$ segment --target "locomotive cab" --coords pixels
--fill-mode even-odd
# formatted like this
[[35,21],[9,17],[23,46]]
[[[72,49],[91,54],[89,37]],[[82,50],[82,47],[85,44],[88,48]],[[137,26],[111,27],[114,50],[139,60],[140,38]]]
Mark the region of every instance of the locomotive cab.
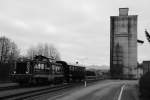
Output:
[[63,70],[63,66],[60,64],[55,63],[51,61],[50,60],[49,58],[39,55],[40,56],[35,56],[33,65],[34,70],[33,77],[33,82],[36,81],[38,83],[44,82],[47,83],[58,83],[63,81],[64,79]]
[[32,75],[33,68],[32,67],[32,62],[29,60],[18,60],[20,61],[15,61],[14,66],[14,68],[13,73],[12,71],[10,78],[11,76],[12,81],[21,83],[25,83],[29,81],[31,79]]

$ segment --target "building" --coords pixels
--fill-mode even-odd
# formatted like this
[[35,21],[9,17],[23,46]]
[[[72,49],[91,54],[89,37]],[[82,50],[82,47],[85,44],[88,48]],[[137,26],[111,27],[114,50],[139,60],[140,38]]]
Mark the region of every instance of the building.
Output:
[[142,68],[143,66],[143,74],[144,74],[148,72],[150,72],[150,61],[143,61]]
[[137,70],[136,72],[137,62],[137,15],[128,15],[129,8],[119,8],[119,16],[111,16],[110,19],[110,69],[111,77],[114,78],[136,78]]
[[140,79],[143,74],[143,63],[138,63],[137,68],[137,79]]

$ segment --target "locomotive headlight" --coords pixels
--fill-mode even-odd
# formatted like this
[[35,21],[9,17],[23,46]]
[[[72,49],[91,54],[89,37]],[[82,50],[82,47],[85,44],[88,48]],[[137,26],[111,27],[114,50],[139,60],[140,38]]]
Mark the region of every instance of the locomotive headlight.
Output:
[[16,71],[13,71],[14,74],[16,74]]
[[27,74],[30,72],[26,71],[26,75]]

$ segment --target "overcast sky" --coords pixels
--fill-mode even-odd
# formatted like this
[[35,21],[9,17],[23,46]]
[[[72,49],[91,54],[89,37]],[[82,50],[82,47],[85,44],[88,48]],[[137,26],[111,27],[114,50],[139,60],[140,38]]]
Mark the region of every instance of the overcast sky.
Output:
[[48,43],[52,44],[57,48],[61,55],[61,59],[71,62],[79,61],[79,63],[87,65],[91,64],[104,65],[109,65],[110,44],[110,16],[114,16],[118,15],[118,9],[121,7],[129,7],[129,14],[134,15],[138,15],[138,35],[139,39],[143,39],[146,43],[143,45],[138,45],[138,61],[146,60],[150,59],[150,45],[146,40],[144,32],[145,28],[150,32],[150,0],[0,0],[0,29],[1,35],[4,35],[15,41],[18,46],[21,50],[21,54],[25,54],[28,48],[42,42],[43,43]]

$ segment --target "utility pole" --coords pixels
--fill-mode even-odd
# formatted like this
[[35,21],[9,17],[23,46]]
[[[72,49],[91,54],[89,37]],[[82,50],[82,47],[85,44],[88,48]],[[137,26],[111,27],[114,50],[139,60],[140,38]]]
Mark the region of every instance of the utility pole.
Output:
[[2,37],[1,42],[2,46],[1,46],[0,50],[1,48],[1,60],[0,61],[3,62],[3,58],[4,46],[4,39]]
[[[139,64],[137,60],[138,65],[137,63],[137,69],[136,67],[137,73],[137,80],[139,77],[139,73],[138,68]],[[139,44],[143,44],[145,42],[143,40],[139,40],[138,38],[137,43]]]

